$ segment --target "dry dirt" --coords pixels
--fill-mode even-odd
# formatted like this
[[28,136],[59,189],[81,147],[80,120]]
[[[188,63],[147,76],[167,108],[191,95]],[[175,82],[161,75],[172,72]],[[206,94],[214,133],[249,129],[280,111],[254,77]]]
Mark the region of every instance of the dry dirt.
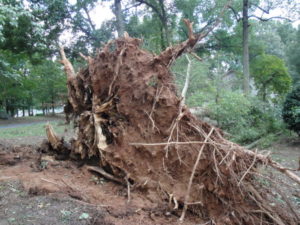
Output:
[[[13,224],[46,224],[113,224],[117,225],[126,224],[178,224],[178,215],[172,214],[143,196],[143,194],[132,190],[130,203],[127,202],[127,188],[115,183],[106,180],[98,176],[87,171],[86,167],[77,162],[55,160],[53,156],[45,155],[41,156],[33,146],[9,146],[0,144],[0,225]],[[184,224],[196,224],[200,222],[197,218],[191,216]]]
[[[145,197],[143,194],[133,190],[131,194],[131,202],[127,204],[127,188],[120,185],[100,177],[87,171],[86,167],[77,162],[55,160],[53,156],[45,155],[41,156],[36,150],[36,146],[40,144],[38,139],[30,138],[31,142],[34,146],[23,145],[19,146],[20,142],[16,144],[12,139],[0,143],[0,225],[23,224],[29,225],[34,224],[38,225],[49,224],[108,224],[178,224],[178,215],[174,215]],[[298,166],[298,159],[300,155],[300,144],[298,139],[286,139],[274,145],[271,149],[274,154],[273,158],[286,166],[294,168]],[[200,224],[202,221],[190,214],[184,224]],[[289,196],[300,211],[300,198],[295,196],[294,190]],[[282,191],[289,193],[289,189],[283,187]],[[295,184],[289,180],[285,180],[292,186]],[[27,139],[24,143],[29,143]]]

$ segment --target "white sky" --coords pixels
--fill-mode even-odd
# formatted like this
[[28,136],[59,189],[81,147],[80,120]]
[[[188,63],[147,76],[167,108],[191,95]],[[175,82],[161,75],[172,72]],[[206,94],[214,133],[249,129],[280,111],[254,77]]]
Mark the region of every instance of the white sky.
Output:
[[99,4],[91,11],[90,10],[90,15],[97,28],[100,28],[101,24],[106,20],[109,20],[113,18],[114,16],[114,15],[110,8],[111,3],[107,2],[103,2]]

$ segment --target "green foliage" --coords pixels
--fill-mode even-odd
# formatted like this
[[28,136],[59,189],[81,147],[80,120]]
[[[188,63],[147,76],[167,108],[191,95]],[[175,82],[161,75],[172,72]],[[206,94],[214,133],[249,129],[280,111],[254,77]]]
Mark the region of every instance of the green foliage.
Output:
[[249,101],[242,93],[238,92],[225,92],[222,96],[218,101],[219,102],[211,102],[208,106],[210,110],[212,113],[212,117],[217,120],[219,125],[224,129],[231,133],[235,131],[232,129],[239,129],[240,126],[244,127],[247,122],[246,123],[246,118],[250,111],[250,103]]
[[284,122],[287,124],[288,128],[294,131],[299,135],[300,135],[300,86],[299,86],[296,88],[290,93],[287,96],[283,106],[282,115]]
[[56,103],[60,102],[60,103],[64,102],[64,98],[66,94],[67,90],[66,85],[66,78],[59,64],[51,61],[44,61],[43,64],[37,65],[32,68],[32,76],[36,83],[36,87],[33,91],[36,99],[40,104],[45,103]]
[[[214,98],[214,88],[211,80],[207,78],[209,71],[209,64],[205,62],[200,62],[194,59],[193,56],[190,56],[191,63],[191,71],[189,87],[186,95],[187,99],[187,103],[191,106],[197,106],[206,102]],[[177,87],[181,91],[184,85],[186,75],[187,65],[187,60],[184,56],[179,58],[171,68],[174,76]]]
[[254,78],[255,84],[258,89],[260,94],[265,102],[268,94],[275,94],[282,95],[286,93],[290,90],[292,80],[284,64],[283,60],[273,55],[268,55],[264,54],[257,57],[251,65],[251,74]]
[[217,120],[220,127],[232,135],[232,139],[237,142],[243,144],[252,142],[264,136],[267,137],[263,140],[262,145],[265,146],[270,142],[266,139],[272,139],[273,136],[283,129],[283,125],[279,117],[280,109],[262,101],[255,97],[245,97],[240,91],[236,92],[229,92],[225,92],[217,103],[213,102],[208,105],[209,109],[212,113],[212,118]]

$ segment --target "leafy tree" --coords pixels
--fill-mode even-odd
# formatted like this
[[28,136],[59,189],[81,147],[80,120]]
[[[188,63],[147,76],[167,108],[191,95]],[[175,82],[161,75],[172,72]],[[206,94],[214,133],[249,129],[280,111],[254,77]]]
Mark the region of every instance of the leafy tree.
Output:
[[65,101],[66,93],[66,77],[63,72],[60,65],[57,63],[49,60],[45,60],[42,64],[32,67],[31,73],[32,79],[36,82],[36,86],[33,91],[36,101],[40,104],[36,105],[44,110],[46,108],[45,105],[52,107],[52,111],[54,114],[54,108],[56,105],[61,104]]
[[[244,85],[244,93],[249,95],[250,89],[250,73],[249,66],[250,62],[249,55],[249,30],[250,24],[249,19],[254,18],[260,21],[268,21],[272,19],[283,19],[291,21],[292,17],[297,17],[298,13],[294,14],[295,10],[299,9],[299,5],[293,1],[275,1],[271,0],[261,1],[259,0],[255,1],[247,0],[243,0],[242,5],[236,3],[236,1],[229,7],[233,14],[233,15],[237,22],[242,21],[243,40],[242,44],[243,52],[243,63]],[[283,5],[290,13],[286,17],[282,16],[271,16],[273,17],[268,16],[272,10],[282,7]],[[261,16],[257,16],[256,10],[261,12]]]
[[287,96],[283,106],[282,115],[284,122],[287,124],[288,128],[294,131],[300,136],[300,86],[299,86],[296,88],[290,93]]
[[272,55],[263,54],[263,55],[258,56],[251,66],[252,75],[254,78],[255,84],[259,91],[262,97],[263,101],[267,101],[267,95],[272,93],[281,95],[286,93],[290,90],[291,84],[291,78],[284,63],[281,59],[276,56]]

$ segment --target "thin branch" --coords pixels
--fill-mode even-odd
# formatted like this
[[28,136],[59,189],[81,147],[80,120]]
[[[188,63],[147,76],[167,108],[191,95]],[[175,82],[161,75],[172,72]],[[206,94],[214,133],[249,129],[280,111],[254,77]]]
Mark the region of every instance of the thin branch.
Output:
[[196,59],[201,62],[204,60],[200,57],[194,52],[189,52],[190,54],[191,55]]
[[122,12],[128,11],[129,9],[138,7],[139,6],[143,4],[144,3],[140,2],[134,5],[132,5],[122,10]]
[[280,16],[276,16],[268,18],[265,18],[259,17],[255,15],[250,15],[249,18],[253,17],[254,18],[259,19],[257,20],[264,21],[265,22],[270,20],[273,19],[281,19],[286,20],[290,22],[292,22],[292,20],[288,18]]
[[190,77],[191,65],[191,61],[187,54],[185,55],[188,62],[186,74],[186,77],[184,86],[182,90],[181,97],[183,98],[182,100],[184,105],[186,97],[186,95],[189,85]]
[[140,146],[158,146],[175,145],[181,145],[198,144],[203,144],[206,142],[200,141],[190,141],[188,142],[169,142],[153,143],[129,143],[129,145]]
[[238,23],[241,19],[241,17],[240,16],[232,6],[228,5],[228,8],[231,9],[231,10],[233,13]]
[[269,14],[270,13],[270,9],[264,9],[258,5],[253,3],[249,3],[254,6],[258,9],[262,11],[264,13]]
[[124,184],[125,186],[125,182],[121,179],[114,176],[108,173],[101,168],[94,166],[86,166],[86,168],[90,171],[96,172],[97,173],[101,175],[107,179],[114,181],[118,183]]
[[257,151],[257,149],[256,149],[253,161],[249,167],[243,175],[239,182],[238,181],[238,185],[239,187],[241,183],[245,177],[249,172],[254,165],[256,161]]
[[87,6],[83,6],[83,8],[87,16],[87,21],[88,19],[89,24],[93,31],[95,31],[95,26],[92,21],[88,11],[86,7]]
[[205,142],[201,147],[200,151],[199,152],[195,163],[189,180],[188,187],[185,197],[184,202],[184,206],[180,219],[179,219],[181,223],[183,222],[185,215],[185,214],[187,210],[189,199],[191,188],[196,170],[198,166],[199,162],[201,158],[202,153],[206,144],[207,143],[209,138],[213,132],[214,130],[214,128],[212,128],[209,133],[206,137],[204,141]]
[[146,5],[155,11],[163,24],[164,19],[162,14],[161,13],[158,8],[151,3],[147,1],[143,0],[135,0],[138,2]]
[[64,47],[62,46],[60,46],[60,53],[62,60],[60,61],[64,66],[65,73],[66,73],[68,78],[71,78],[76,76],[74,69],[71,63],[66,57],[64,50]]

